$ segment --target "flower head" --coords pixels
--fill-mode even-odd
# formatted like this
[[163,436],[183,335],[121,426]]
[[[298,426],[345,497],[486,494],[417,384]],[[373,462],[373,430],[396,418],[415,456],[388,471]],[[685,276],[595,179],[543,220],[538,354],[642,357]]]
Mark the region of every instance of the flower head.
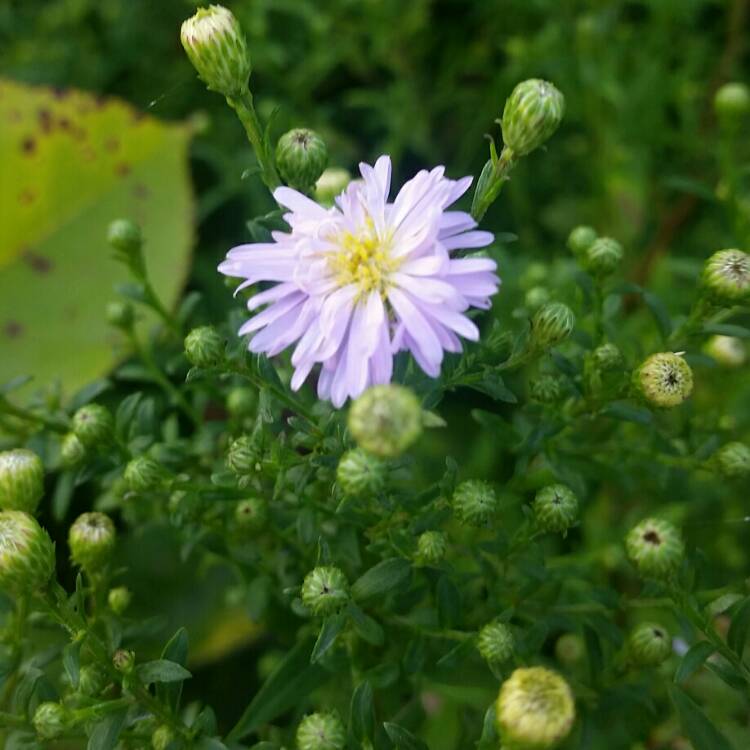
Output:
[[707,260],[703,270],[701,279],[704,289],[716,304],[728,306],[741,303],[750,297],[750,255],[737,249],[727,249],[716,252]]
[[44,468],[41,460],[38,455],[27,449],[15,449],[8,451],[0,452],[0,508],[22,510],[31,513],[35,512],[44,492]]
[[693,388],[693,378],[691,369],[680,354],[668,352],[654,354],[648,357],[634,373],[633,382],[636,390],[649,405],[660,408],[670,408],[679,405],[689,397]]
[[32,593],[44,587],[53,576],[55,569],[55,557],[54,546],[47,533],[30,514],[16,510],[0,511],[0,589],[13,593]]
[[656,518],[648,518],[635,526],[628,534],[625,541],[627,554],[641,575],[645,577],[659,579],[667,579],[673,575],[681,564],[684,553],[684,545],[679,531],[668,521]]
[[72,559],[75,563],[91,573],[108,563],[114,549],[116,541],[116,532],[112,520],[105,514],[98,512],[88,512],[79,516],[70,528],[68,540]]
[[486,257],[452,258],[453,251],[484,247],[494,240],[491,233],[475,230],[476,222],[466,212],[446,210],[469,188],[471,177],[455,181],[445,178],[443,166],[416,174],[390,202],[391,160],[382,155],[374,166],[360,164],[363,180],[350,183],[331,208],[325,208],[294,190],[283,186],[275,191],[274,198],[290,211],[284,215],[291,231],[273,233],[273,242],[242,245],[232,249],[218,270],[226,275],[244,279],[240,289],[264,281],[273,285],[248,300],[249,311],[267,306],[243,325],[239,335],[254,334],[249,343],[250,351],[275,355],[294,344],[292,389],[299,389],[317,363],[321,365],[317,393],[338,407],[372,385],[390,382],[395,352],[410,350],[421,368],[431,377],[438,377],[445,351],[461,352],[460,337],[478,340],[479,330],[465,314],[470,307],[487,308],[499,285],[494,261]]

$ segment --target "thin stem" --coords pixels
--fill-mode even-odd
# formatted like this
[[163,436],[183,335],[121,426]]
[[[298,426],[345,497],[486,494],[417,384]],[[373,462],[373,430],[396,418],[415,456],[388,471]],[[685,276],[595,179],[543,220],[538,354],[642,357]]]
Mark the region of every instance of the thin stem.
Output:
[[65,433],[69,431],[70,427],[69,423],[64,420],[58,419],[44,415],[36,414],[26,409],[16,406],[6,399],[0,396],[0,411],[15,417],[26,421],[37,422],[55,432],[61,433]]
[[472,216],[478,223],[483,218],[486,212],[499,195],[515,162],[515,157],[513,151],[505,145],[500,155],[493,163],[491,174],[486,182],[482,179],[484,174],[480,176],[471,211]]

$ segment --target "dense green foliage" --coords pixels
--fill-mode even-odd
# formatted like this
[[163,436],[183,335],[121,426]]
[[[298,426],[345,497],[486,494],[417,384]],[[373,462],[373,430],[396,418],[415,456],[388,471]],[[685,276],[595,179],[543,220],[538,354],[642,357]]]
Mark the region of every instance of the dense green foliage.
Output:
[[[0,710],[0,741],[9,748],[278,748],[512,749],[512,717],[495,719],[495,699],[524,678],[514,667],[548,666],[564,677],[575,699],[576,721],[570,729],[565,688],[555,696],[562,749],[748,748],[750,667],[743,656],[750,624],[747,500],[750,480],[750,383],[745,342],[750,336],[748,293],[731,295],[708,258],[721,249],[750,247],[747,92],[719,88],[747,78],[747,0],[558,1],[239,0],[230,4],[247,37],[256,109],[271,131],[258,162],[234,111],[200,82],[179,44],[179,26],[195,7],[182,0],[52,0],[42,3],[11,2],[0,8],[0,72],[18,81],[118,96],[160,118],[192,122],[191,168],[196,197],[194,257],[183,299],[170,311],[152,288],[139,234],[126,222],[89,246],[88,275],[112,252],[130,277],[106,312],[121,364],[75,394],[20,376],[0,389],[0,451],[27,447],[41,458],[44,474],[28,453],[0,465],[0,524]],[[250,356],[236,333],[247,314],[215,268],[232,245],[266,239],[284,223],[265,184],[275,179],[271,143],[292,127],[312,128],[325,140],[331,165],[349,168],[389,152],[399,185],[419,168],[445,163],[450,176],[487,174],[488,132],[501,148],[503,104],[519,80],[549,79],[565,96],[565,118],[543,147],[508,164],[490,159],[500,181],[481,224],[497,236],[489,250],[504,282],[491,310],[476,317],[483,338],[445,361],[440,379],[429,379],[402,353],[393,379],[415,392],[424,411],[398,436],[318,400],[310,385],[292,394],[290,357]],[[51,554],[47,535],[25,512],[34,514],[56,544],[56,580],[50,582]]]

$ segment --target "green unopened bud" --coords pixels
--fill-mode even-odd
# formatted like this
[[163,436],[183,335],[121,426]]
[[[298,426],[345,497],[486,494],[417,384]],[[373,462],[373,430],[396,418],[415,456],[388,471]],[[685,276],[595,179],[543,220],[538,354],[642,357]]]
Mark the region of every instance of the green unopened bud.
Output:
[[100,666],[96,664],[89,664],[81,667],[79,677],[78,692],[82,695],[88,697],[95,697],[99,696],[108,684],[108,679],[106,671]]
[[64,734],[71,725],[71,716],[69,712],[62,704],[53,702],[44,702],[39,705],[34,713],[33,724],[37,734],[42,740],[53,740],[58,738]]
[[587,652],[582,638],[577,633],[565,633],[558,638],[555,645],[555,654],[557,659],[562,663],[566,665],[573,665],[582,661]]
[[239,23],[231,11],[219,5],[212,5],[207,8],[200,8],[195,15],[185,21],[181,28],[181,39],[182,45],[196,71],[208,88],[227,97],[238,97],[246,90],[251,71],[251,64],[245,38]]
[[538,350],[545,350],[564,342],[571,334],[575,325],[575,315],[567,305],[557,302],[550,302],[539,309],[531,319],[531,329],[530,336],[532,346]]
[[477,643],[477,649],[484,660],[491,666],[499,666],[506,662],[513,656],[515,649],[515,639],[509,626],[502,622],[496,621],[484,625],[479,632]]
[[702,272],[701,283],[710,300],[716,304],[729,306],[741,303],[750,298],[750,255],[737,249],[728,249],[716,252],[707,261]]
[[120,586],[111,589],[108,593],[108,604],[110,609],[118,616],[124,614],[130,605],[132,599],[132,595],[129,589],[124,586]]
[[327,206],[333,205],[335,198],[339,196],[346,188],[352,180],[352,176],[348,170],[336,167],[329,167],[323,171],[315,185],[315,197],[318,202]]
[[250,388],[244,387],[236,387],[229,392],[226,403],[227,409],[232,416],[238,418],[243,418],[253,416],[256,411],[258,400],[256,391]]
[[184,341],[185,355],[191,364],[198,367],[209,368],[217,366],[224,359],[225,345],[224,340],[212,326],[203,326],[194,329],[187,335]]
[[60,448],[60,453],[62,465],[66,468],[73,468],[79,465],[85,460],[87,451],[84,445],[74,433],[68,433],[63,437]]
[[134,457],[129,461],[124,470],[123,477],[127,486],[131,491],[140,493],[160,488],[164,485],[169,477],[169,473],[154,459],[145,455]]
[[346,745],[346,732],[342,722],[335,713],[313,713],[303,718],[298,727],[296,735],[297,750],[343,750]]
[[497,511],[498,501],[493,488],[489,483],[477,480],[467,480],[458,485],[455,490],[452,499],[452,507],[457,518],[464,523],[476,526],[482,526],[487,524]]
[[564,534],[575,522],[578,516],[578,498],[572,490],[563,484],[556,484],[546,486],[537,492],[533,505],[534,514],[538,526],[545,531]]
[[385,487],[386,471],[386,466],[382,461],[361,449],[354,449],[345,453],[341,458],[338,465],[336,475],[337,482],[344,494],[353,497],[378,494]]
[[648,357],[633,374],[633,383],[636,390],[643,399],[651,406],[659,408],[671,408],[679,405],[689,397],[693,388],[693,378],[691,369],[680,354],[667,352],[654,354]]
[[124,256],[134,257],[140,254],[143,246],[143,238],[141,230],[138,224],[128,219],[119,219],[110,223],[107,234],[107,239],[112,248]]
[[653,667],[657,666],[666,660],[672,652],[672,641],[667,630],[660,625],[649,623],[644,623],[635,628],[628,638],[627,647],[628,658],[634,666],[643,667]]
[[135,667],[135,653],[132,651],[124,649],[119,649],[114,652],[112,659],[112,662],[115,669],[122,674],[128,675],[132,673]]
[[684,546],[680,533],[672,524],[665,520],[656,518],[650,518],[641,522],[630,531],[626,538],[626,549],[628,557],[642,576],[649,578],[666,579],[672,576],[680,566],[684,553]]
[[545,286],[533,286],[524,294],[524,304],[527,309],[531,311],[535,311],[550,301],[550,292]]
[[552,83],[536,79],[530,79],[518,84],[505,103],[502,120],[503,142],[512,150],[515,155],[522,156],[531,152],[547,141],[557,129],[563,118],[565,107],[564,97]]
[[611,343],[604,343],[594,349],[591,358],[593,365],[599,370],[604,372],[623,369],[624,364],[624,359],[622,354],[618,347]]
[[400,385],[391,384],[373,386],[356,399],[349,410],[348,427],[356,443],[366,451],[380,457],[395,457],[407,450],[421,435],[423,423],[422,409],[419,400],[412,391]]
[[447,539],[443,533],[436,531],[426,531],[420,535],[417,541],[417,547],[415,559],[418,565],[425,566],[434,566],[441,562],[445,556],[447,549]]
[[554,747],[569,734],[575,719],[575,704],[571,690],[564,678],[552,671],[542,667],[517,668],[501,687],[496,704],[496,715],[503,746],[517,750],[546,750]]
[[598,235],[593,227],[582,225],[574,228],[570,233],[567,240],[567,245],[573,255],[577,257],[582,257],[587,250],[596,240]]
[[543,374],[531,381],[529,385],[529,393],[531,398],[536,401],[543,404],[550,404],[554,403],[560,399],[562,395],[562,384],[560,378],[552,375]]
[[623,248],[618,241],[608,237],[598,237],[581,255],[581,263],[584,269],[594,276],[605,277],[615,272],[621,264],[624,254]]
[[750,112],[750,90],[745,84],[738,82],[730,82],[721,86],[716,93],[714,99],[714,107],[718,118],[722,125],[732,129],[740,125]]
[[712,461],[719,473],[728,478],[743,478],[750,475],[750,447],[740,442],[730,442],[721,447],[712,457]]
[[111,519],[103,513],[95,512],[88,512],[78,517],[69,530],[68,541],[73,562],[88,572],[95,572],[108,563],[113,553],[116,541],[116,533],[114,525]]
[[241,436],[232,442],[229,448],[226,462],[228,467],[232,472],[241,477],[245,477],[255,475],[260,471],[262,454],[254,439],[250,436]]
[[151,739],[151,745],[154,750],[173,750],[171,749],[177,745],[178,738],[173,729],[168,725],[160,725],[153,733]]
[[21,510],[31,513],[35,512],[44,493],[44,468],[41,460],[38,455],[27,449],[15,449],[7,451],[0,452],[0,509]]
[[73,432],[86,449],[98,449],[109,443],[113,434],[114,424],[112,416],[108,409],[98,404],[89,404],[80,408],[73,417]]
[[30,514],[16,510],[0,511],[0,588],[13,594],[33,593],[44,588],[53,576],[55,569],[55,555],[54,546],[48,534]]
[[260,530],[267,524],[268,518],[268,504],[263,498],[255,497],[243,500],[236,504],[234,516],[237,526],[242,531],[254,532]]
[[107,305],[106,312],[106,318],[109,325],[127,331],[132,329],[135,319],[135,311],[133,305],[128,302],[118,301],[112,301]]
[[276,149],[276,162],[279,172],[287,184],[295,188],[306,191],[310,190],[321,176],[327,164],[328,158],[328,151],[325,143],[321,137],[310,129],[298,128],[289,131],[280,137]]
[[316,615],[325,616],[335,613],[342,608],[349,598],[349,586],[345,575],[339,568],[332,566],[318,566],[308,573],[304,580],[301,591],[301,597],[304,605]]
[[734,368],[742,366],[747,360],[747,351],[745,345],[739,338],[730,336],[720,335],[714,335],[707,342],[704,349],[706,353],[714,359],[719,364],[728,368]]

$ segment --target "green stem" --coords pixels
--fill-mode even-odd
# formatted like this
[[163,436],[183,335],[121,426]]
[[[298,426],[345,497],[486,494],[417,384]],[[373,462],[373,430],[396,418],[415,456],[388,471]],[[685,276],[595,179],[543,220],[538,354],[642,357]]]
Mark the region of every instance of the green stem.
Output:
[[265,141],[262,127],[254,107],[252,93],[247,89],[238,97],[228,97],[227,102],[235,111],[245,130],[248,138],[255,152],[256,157],[261,169],[261,178],[272,193],[281,183],[276,170],[274,159]]
[[499,157],[492,162],[491,172],[485,181],[484,176],[484,169],[478,183],[471,210],[472,217],[478,222],[483,218],[486,212],[499,195],[515,162],[513,151],[505,145]]
[[36,414],[26,409],[16,406],[6,399],[0,396],[0,411],[20,419],[27,421],[37,422],[55,432],[62,433],[68,433],[70,426],[67,421],[43,415]]

